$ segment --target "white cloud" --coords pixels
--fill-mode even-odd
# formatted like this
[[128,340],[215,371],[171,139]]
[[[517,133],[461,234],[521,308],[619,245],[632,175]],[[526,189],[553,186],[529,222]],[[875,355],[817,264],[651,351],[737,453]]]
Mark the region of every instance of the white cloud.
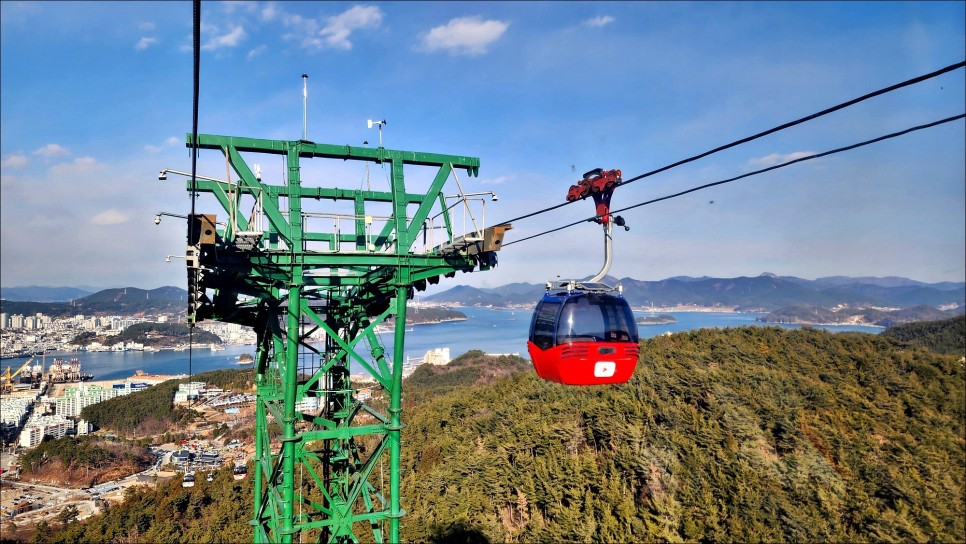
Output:
[[225,0],[219,3],[225,13],[234,13],[237,8],[241,8],[241,11],[252,12],[257,8],[257,3],[246,0]]
[[306,48],[311,47],[320,48],[322,44],[321,40],[316,37],[318,30],[318,24],[314,19],[308,18],[304,18],[298,15],[283,14],[282,21],[284,26],[293,28],[293,32],[282,35],[284,40],[301,40],[301,46]]
[[483,20],[477,16],[452,19],[445,25],[437,26],[421,37],[421,43],[418,49],[428,52],[434,52],[440,50],[445,50],[455,55],[466,55],[473,56],[486,53],[488,47],[502,36],[508,27],[509,23],[496,20]]
[[25,155],[21,154],[15,154],[9,156],[5,159],[0,164],[3,168],[7,168],[18,169],[26,167],[29,161]]
[[55,165],[50,168],[51,175],[56,176],[72,176],[94,172],[104,167],[91,157],[79,157],[68,163],[64,163]]
[[260,12],[261,20],[266,22],[274,20],[274,19],[278,13],[275,2],[268,2],[265,6]]
[[786,154],[774,153],[763,157],[751,159],[748,161],[747,166],[755,168],[764,168],[791,161],[815,154],[817,152],[811,151],[800,151]]
[[595,27],[602,27],[615,21],[616,19],[612,16],[606,15],[599,16],[586,20],[582,23],[586,26]]
[[156,27],[155,23],[149,22],[139,23],[138,28],[141,30],[154,30]]
[[384,14],[377,6],[368,6],[356,5],[338,15],[328,18],[326,26],[319,31],[326,45],[335,48],[347,50],[352,49],[352,44],[348,39],[354,30],[380,27]]
[[150,153],[157,153],[161,151],[166,147],[173,147],[178,145],[182,142],[176,137],[172,136],[165,139],[162,145],[145,144],[144,150]]
[[506,183],[510,181],[514,181],[516,178],[515,174],[510,176],[501,176],[494,178],[481,180],[481,184],[486,185],[501,185]]
[[261,54],[266,50],[267,46],[263,44],[249,51],[246,57],[248,61]]
[[202,50],[213,50],[228,47],[235,47],[241,43],[247,35],[241,25],[233,27],[227,34],[217,35],[202,46]]
[[142,37],[135,46],[135,50],[142,50],[146,49],[151,46],[158,43],[158,39],[151,37]]
[[70,150],[55,143],[51,143],[33,152],[33,154],[47,158],[70,155]]
[[95,215],[91,219],[91,223],[95,225],[99,225],[103,226],[108,225],[114,225],[128,222],[130,219],[130,215],[113,208],[111,208]]

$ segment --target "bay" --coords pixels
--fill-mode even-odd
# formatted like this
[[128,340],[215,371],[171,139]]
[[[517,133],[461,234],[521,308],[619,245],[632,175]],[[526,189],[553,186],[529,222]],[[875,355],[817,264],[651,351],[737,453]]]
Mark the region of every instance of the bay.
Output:
[[[480,350],[489,354],[514,354],[529,359],[526,348],[531,316],[530,311],[473,307],[459,308],[469,319],[408,327],[405,343],[405,358],[418,361],[430,350],[445,348],[449,349],[450,357],[455,358],[471,350]],[[148,374],[174,375],[193,374],[220,369],[252,369],[251,365],[238,365],[234,363],[241,354],[255,354],[255,345],[227,345],[224,351],[211,351],[207,348],[192,350],[190,368],[188,351],[163,350],[158,352],[95,352],[47,353],[47,365],[56,357],[69,358],[76,357],[81,363],[83,372],[94,374],[94,380],[122,380],[141,370]],[[763,314],[719,312],[661,312],[675,317],[678,322],[664,325],[639,325],[640,338],[648,338],[669,332],[677,332],[703,328],[717,328],[751,326],[776,326],[755,320]],[[878,327],[847,325],[815,325],[814,327],[836,332],[851,331],[877,333],[884,329]],[[378,333],[389,358],[393,354],[393,333]],[[0,373],[11,363],[13,372],[23,364],[23,359],[5,361]],[[359,364],[353,362],[349,370],[353,373],[365,373]],[[795,329],[802,325],[779,324],[781,328]],[[637,311],[636,317],[653,314]],[[419,309],[411,308],[410,315],[417,314]]]
[[[148,374],[170,375],[195,374],[212,370],[231,368],[252,368],[252,365],[236,365],[237,357],[243,353],[254,354],[255,345],[226,345],[224,351],[213,351],[206,347],[201,349],[195,348],[190,355],[190,369],[188,351],[163,350],[155,352],[129,351],[121,352],[88,352],[84,351],[72,352],[48,352],[46,356],[47,367],[57,357],[67,360],[76,357],[81,364],[82,372],[93,374],[93,381],[112,380],[121,380],[133,376],[138,369]],[[23,364],[24,359],[18,359],[11,370],[14,371]],[[42,363],[41,357],[36,357],[31,365]]]
[[[468,316],[467,320],[446,322],[432,325],[417,325],[406,335],[405,356],[409,358],[421,358],[429,350],[440,348],[449,348],[451,357],[455,358],[470,350],[477,349],[490,354],[516,354],[528,359],[527,346],[531,316],[531,311],[472,307],[457,308]],[[640,338],[648,338],[669,332],[678,332],[704,328],[718,328],[748,326],[777,326],[790,329],[801,328],[803,325],[769,324],[755,320],[765,314],[756,313],[709,312],[660,312],[675,317],[678,322],[661,325],[638,325]],[[884,329],[878,327],[851,325],[814,325],[814,327],[836,332],[856,331],[876,334]],[[393,334],[383,334],[382,339],[388,354],[392,349]],[[654,315],[649,312],[635,311],[635,317]]]

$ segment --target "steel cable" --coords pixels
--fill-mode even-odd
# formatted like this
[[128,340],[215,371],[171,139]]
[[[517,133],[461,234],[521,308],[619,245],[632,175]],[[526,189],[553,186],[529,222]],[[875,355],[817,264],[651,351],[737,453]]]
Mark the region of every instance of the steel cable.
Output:
[[[741,139],[645,173],[623,181],[618,186],[625,185],[716,153],[754,140],[803,123],[851,106],[874,97],[882,95],[935,77],[966,66],[966,60],[872,92],[812,114]],[[578,200],[565,202],[511,219],[497,224],[503,225],[551,211],[570,204]]]
[[[847,146],[803,157],[730,178],[694,187],[680,192],[664,196],[619,209],[610,211],[611,215],[636,208],[674,198],[708,188],[724,184],[785,167],[798,163],[823,157],[854,149],[917,131],[965,118],[965,113],[917,126]],[[514,241],[504,243],[503,247],[562,230],[585,222],[598,220],[602,217],[596,215],[591,217]]]

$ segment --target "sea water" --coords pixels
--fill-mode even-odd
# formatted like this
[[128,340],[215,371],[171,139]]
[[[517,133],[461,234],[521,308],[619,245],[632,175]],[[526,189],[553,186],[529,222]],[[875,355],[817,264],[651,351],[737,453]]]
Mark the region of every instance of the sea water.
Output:
[[[480,350],[489,354],[516,354],[529,359],[526,348],[531,316],[530,310],[520,310],[467,307],[458,309],[468,316],[465,320],[411,326],[407,326],[404,357],[418,361],[430,350],[448,348],[452,359],[472,350]],[[83,372],[94,374],[94,380],[122,380],[131,376],[138,370],[151,374],[173,375],[194,374],[219,369],[251,369],[252,365],[239,365],[235,363],[242,354],[255,355],[255,345],[227,345],[223,351],[211,351],[206,347],[192,350],[190,356],[188,351],[163,350],[156,352],[127,351],[123,352],[94,352],[48,353],[46,359],[48,366],[55,356],[67,359],[76,357],[81,363]],[[692,329],[775,325],[756,321],[762,314],[748,313],[701,312],[668,312],[677,319],[676,323],[657,325],[639,325],[640,338],[648,338],[669,332],[687,331]],[[879,327],[847,325],[815,325],[834,332],[851,331],[877,333],[883,329]],[[393,347],[393,333],[378,333],[387,356],[391,359]],[[10,364],[14,371],[24,363],[23,359],[5,360],[0,373]],[[360,366],[353,362],[350,370],[353,374],[363,372]],[[636,318],[653,314],[646,312],[635,312]],[[798,328],[802,325],[780,324],[784,328]],[[365,345],[361,350],[365,356],[369,351]],[[409,309],[410,316],[419,310]],[[32,364],[41,362],[39,357]]]
[[[517,354],[528,359],[527,349],[531,312],[527,310],[496,309],[473,307],[459,308],[469,319],[429,325],[417,325],[406,335],[405,352],[406,357],[421,358],[427,351],[438,348],[449,348],[452,359],[470,350],[477,349],[490,354]],[[776,326],[756,320],[764,314],[755,313],[708,312],[663,312],[659,315],[670,315],[676,318],[676,323],[656,325],[638,325],[640,338],[648,338],[669,332],[677,332],[705,328],[719,328],[749,326]],[[853,331],[877,333],[884,329],[880,327],[849,325],[815,325],[815,327],[835,332]],[[392,351],[393,334],[383,334],[382,339],[388,354]],[[654,315],[648,312],[635,311],[635,317]],[[780,324],[784,328],[799,328],[803,325]]]
[[[240,354],[255,354],[255,345],[226,345],[223,351],[211,351],[206,344],[203,348],[195,347],[190,354],[190,363],[188,351],[163,350],[155,352],[141,351],[105,352],[47,352],[45,365],[50,366],[54,358],[70,359],[75,357],[81,364],[81,372],[93,374],[93,381],[112,380],[121,380],[132,377],[138,369],[148,374],[170,375],[195,374],[212,370],[231,368],[252,368],[252,365],[237,365],[236,362]],[[12,372],[24,363],[24,359],[4,360],[4,370],[9,362],[13,362]],[[42,362],[42,358],[38,356],[32,361],[31,366]]]

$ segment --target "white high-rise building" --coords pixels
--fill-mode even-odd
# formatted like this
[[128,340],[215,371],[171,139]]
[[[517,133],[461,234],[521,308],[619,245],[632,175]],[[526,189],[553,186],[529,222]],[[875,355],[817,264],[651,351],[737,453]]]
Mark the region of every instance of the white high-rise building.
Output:
[[450,356],[450,351],[448,347],[438,348],[426,352],[423,358],[422,364],[445,365],[449,363],[451,359]]
[[39,445],[45,436],[50,436],[56,439],[62,438],[75,429],[74,422],[59,415],[51,415],[39,416],[35,414],[29,418],[20,435],[19,443],[22,447],[31,448]]

